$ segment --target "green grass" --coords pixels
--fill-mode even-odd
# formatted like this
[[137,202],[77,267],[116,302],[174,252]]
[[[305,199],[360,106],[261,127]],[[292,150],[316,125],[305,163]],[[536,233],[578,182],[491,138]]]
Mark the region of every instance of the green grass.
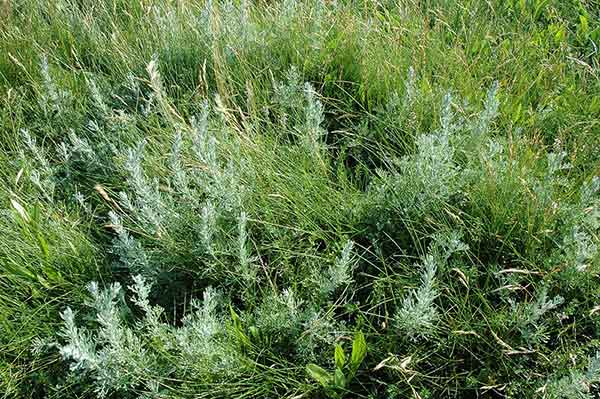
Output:
[[296,2],[64,0],[52,2],[9,0],[0,5],[0,397],[297,398],[469,398],[474,397],[541,398],[592,398],[600,392],[599,246],[600,218],[600,4],[593,0],[550,0],[472,1],[468,0]]

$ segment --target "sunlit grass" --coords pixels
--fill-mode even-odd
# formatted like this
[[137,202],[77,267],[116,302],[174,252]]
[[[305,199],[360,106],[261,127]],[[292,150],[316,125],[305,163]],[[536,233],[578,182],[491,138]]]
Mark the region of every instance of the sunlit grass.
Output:
[[370,398],[503,397],[592,398],[600,378],[598,357],[600,186],[599,14],[592,1],[519,1],[277,2],[273,3],[170,1],[156,3],[119,0],[35,2],[23,0],[0,3],[0,367],[0,397],[207,397]]

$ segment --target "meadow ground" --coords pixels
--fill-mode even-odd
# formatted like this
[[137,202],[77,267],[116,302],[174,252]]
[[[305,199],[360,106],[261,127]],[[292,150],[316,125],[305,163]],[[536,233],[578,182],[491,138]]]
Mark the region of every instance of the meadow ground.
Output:
[[600,4],[595,0],[500,0],[294,1],[3,0],[0,11],[0,398],[591,398],[599,394],[600,372]]

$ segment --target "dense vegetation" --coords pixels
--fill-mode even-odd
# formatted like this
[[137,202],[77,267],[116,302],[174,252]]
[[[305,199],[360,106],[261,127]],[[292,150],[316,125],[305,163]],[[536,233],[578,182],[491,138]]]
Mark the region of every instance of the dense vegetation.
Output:
[[594,0],[440,0],[268,2],[107,0],[3,1],[0,12],[0,397],[106,398],[593,398],[600,380],[600,5]]

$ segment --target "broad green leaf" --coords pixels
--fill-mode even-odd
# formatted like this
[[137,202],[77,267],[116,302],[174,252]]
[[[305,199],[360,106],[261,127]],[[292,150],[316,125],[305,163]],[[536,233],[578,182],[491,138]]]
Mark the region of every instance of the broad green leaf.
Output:
[[355,372],[359,367],[366,355],[367,351],[367,347],[364,335],[361,331],[357,332],[353,341],[351,359],[351,369]]
[[333,381],[331,374],[318,365],[311,363],[306,366],[307,373],[324,387],[329,387]]
[[338,369],[343,369],[344,366],[346,361],[345,354],[343,349],[340,344],[336,344],[335,349],[334,356],[335,364]]
[[589,25],[587,16],[583,15],[580,15],[579,17],[580,21],[579,28],[579,33],[584,37],[586,37],[589,31]]
[[242,322],[241,320],[231,305],[229,307],[232,320],[232,323],[235,335],[237,336],[239,342],[244,346],[251,346],[251,342],[247,335],[244,333],[243,328]]
[[341,369],[336,369],[334,375],[334,385],[337,387],[341,388],[345,388],[346,386],[346,378],[343,373]]

